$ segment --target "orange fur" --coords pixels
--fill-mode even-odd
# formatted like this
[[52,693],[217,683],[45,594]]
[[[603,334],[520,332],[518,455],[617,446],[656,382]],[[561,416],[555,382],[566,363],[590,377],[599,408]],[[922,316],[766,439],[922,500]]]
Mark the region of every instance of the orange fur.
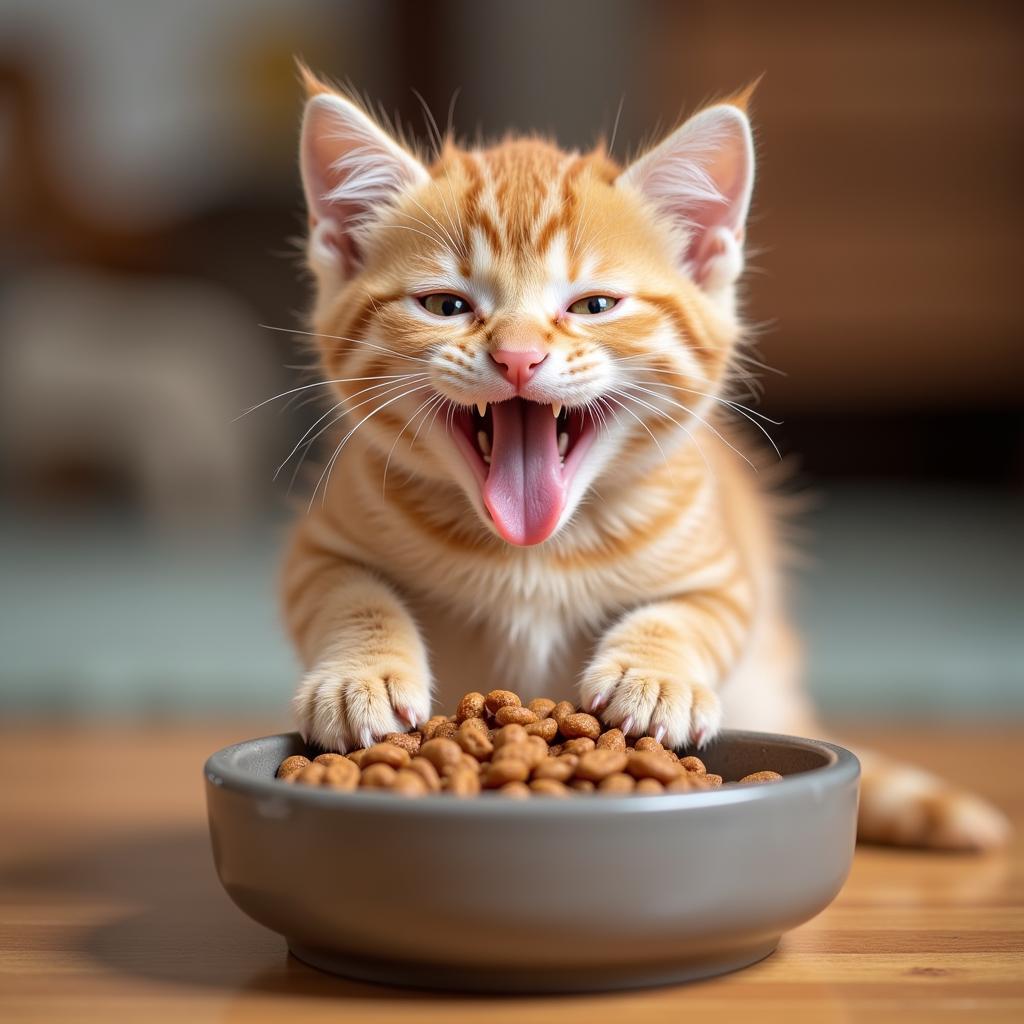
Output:
[[[753,160],[744,110],[753,87],[686,124],[663,145],[624,171],[605,152],[567,153],[540,138],[509,139],[489,149],[463,150],[447,139],[428,168],[359,110],[302,68],[309,99],[303,145],[311,219],[310,261],[319,282],[312,324],[321,363],[340,413],[307,513],[299,518],[284,570],[284,607],[291,634],[308,668],[295,702],[305,734],[327,747],[348,748],[429,716],[435,678],[446,708],[465,691],[507,687],[532,696],[574,697],[629,730],[658,734],[675,746],[705,743],[722,724],[800,733],[817,729],[798,684],[796,651],[781,604],[772,516],[740,451],[734,407],[723,402],[742,329],[734,306]],[[514,401],[528,418],[544,403],[575,410],[577,436],[591,443],[566,487],[565,505],[543,542],[510,543],[453,437],[476,404]],[[995,814],[962,794],[952,798],[950,814],[982,825],[902,831],[871,815],[885,800],[868,800],[864,810],[864,833],[910,841],[988,845],[1000,831]],[[543,371],[513,392],[493,354],[528,350],[543,354]],[[473,312],[444,319],[426,312],[416,295],[463,295]],[[598,317],[567,312],[576,297],[616,295],[619,303]],[[928,797],[933,827],[942,784],[918,781],[915,798]]]

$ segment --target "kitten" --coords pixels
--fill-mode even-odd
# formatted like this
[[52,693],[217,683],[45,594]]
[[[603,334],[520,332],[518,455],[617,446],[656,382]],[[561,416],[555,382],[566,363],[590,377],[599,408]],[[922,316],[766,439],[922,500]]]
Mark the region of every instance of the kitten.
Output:
[[[671,747],[700,746],[728,725],[809,735],[819,732],[798,682],[797,655],[780,599],[772,514],[721,414],[745,412],[726,397],[742,334],[735,291],[744,263],[744,232],[754,179],[754,153],[744,97],[707,107],[623,170],[602,150],[569,154],[538,138],[509,139],[489,149],[464,150],[446,139],[429,167],[351,102],[308,75],[300,162],[309,212],[308,262],[317,282],[313,325],[322,371],[336,402],[316,426],[331,432],[331,453],[293,535],[282,580],[286,622],[307,669],[294,702],[305,737],[329,749],[350,749],[428,718],[435,682],[444,708],[468,690],[513,689],[525,696],[572,698],[631,735],[650,733]],[[867,763],[863,790],[862,835],[939,846],[988,846],[1001,840],[1007,827],[997,811],[919,771]]]

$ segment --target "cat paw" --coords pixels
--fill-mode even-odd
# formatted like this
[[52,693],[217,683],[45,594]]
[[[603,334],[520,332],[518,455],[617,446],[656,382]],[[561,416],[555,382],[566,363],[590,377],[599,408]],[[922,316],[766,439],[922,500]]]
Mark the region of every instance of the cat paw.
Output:
[[299,729],[305,739],[329,750],[342,752],[371,745],[389,732],[404,732],[428,719],[431,700],[429,680],[417,673],[387,665],[376,665],[366,662],[327,659],[318,664],[303,677],[293,702]]
[[702,746],[716,735],[721,725],[722,711],[718,696],[710,688],[687,681],[677,675],[635,665],[623,659],[604,657],[588,667],[581,684],[581,696],[584,709],[599,715],[606,724],[619,728],[628,736],[652,735],[670,749],[692,746]]

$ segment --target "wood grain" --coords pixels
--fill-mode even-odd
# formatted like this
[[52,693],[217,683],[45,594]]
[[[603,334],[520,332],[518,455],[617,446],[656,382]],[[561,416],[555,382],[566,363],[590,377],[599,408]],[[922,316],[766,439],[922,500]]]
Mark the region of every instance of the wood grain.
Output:
[[[0,1021],[18,1021],[303,1021],[516,1022],[542,1020],[601,1022],[682,1018],[686,1014],[715,1014],[718,1020],[798,1021],[1019,1021],[1024,1019],[1024,842],[1003,854],[980,858],[861,848],[850,879],[836,902],[815,920],[789,934],[773,957],[738,974],[697,984],[634,993],[580,997],[498,999],[435,995],[357,984],[316,972],[287,956],[282,940],[251,922],[231,905],[215,878],[208,846],[200,771],[204,756],[224,743],[271,730],[262,724],[230,727],[6,729],[0,732],[3,828],[0,838]],[[1021,731],[1005,730],[960,734],[920,729],[910,734],[870,731],[872,744],[939,769],[955,767],[1024,824]]]

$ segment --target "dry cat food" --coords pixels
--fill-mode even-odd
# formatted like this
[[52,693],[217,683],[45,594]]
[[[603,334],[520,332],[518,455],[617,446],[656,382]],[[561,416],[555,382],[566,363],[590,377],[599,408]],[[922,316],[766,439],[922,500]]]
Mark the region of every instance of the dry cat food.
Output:
[[[630,743],[620,729],[606,727],[595,717],[570,704],[539,697],[524,706],[516,693],[497,689],[487,694],[467,693],[452,716],[434,716],[418,731],[388,734],[379,744],[345,754],[323,753],[312,760],[300,755],[289,756],[279,767],[277,776],[287,782],[342,790],[381,789],[411,798],[441,791],[465,798],[489,791],[511,800],[535,796],[566,797],[580,793],[617,794],[673,793],[722,787],[723,777],[708,772],[703,762],[695,756],[679,757],[650,735]],[[737,781],[763,784],[783,777],[774,771],[758,771]]]

